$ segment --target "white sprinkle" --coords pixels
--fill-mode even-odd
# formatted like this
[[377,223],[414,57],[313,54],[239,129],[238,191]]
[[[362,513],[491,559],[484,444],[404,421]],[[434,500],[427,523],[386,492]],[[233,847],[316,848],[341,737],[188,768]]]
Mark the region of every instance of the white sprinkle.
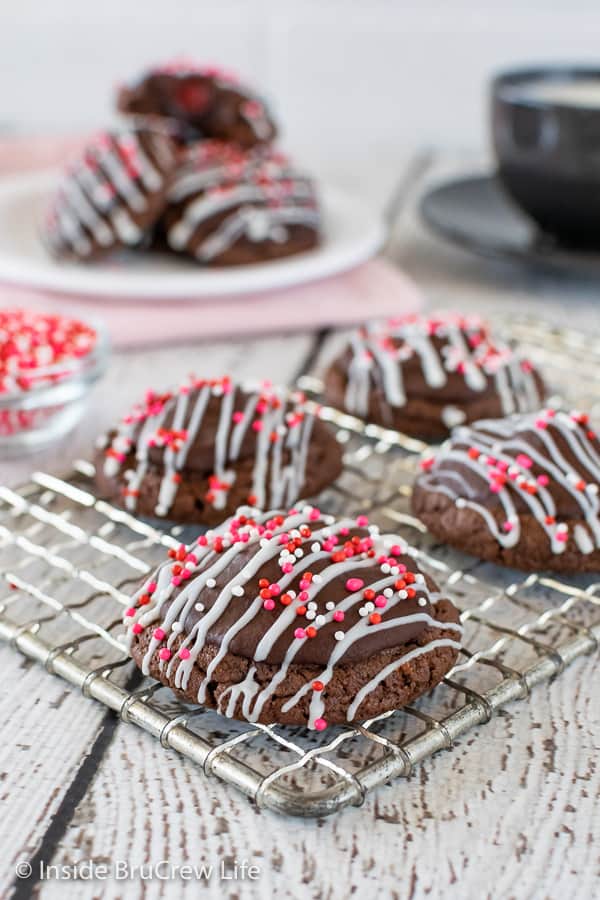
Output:
[[240,597],[244,595],[244,589],[241,585],[237,585],[232,588],[232,594],[235,596]]
[[359,612],[359,616],[364,617],[367,615],[367,611],[365,607],[363,606],[364,607],[360,607],[358,611]]
[[194,608],[199,612],[205,611],[204,610],[204,604],[200,603],[196,603]]
[[313,553],[317,553],[321,550],[321,546],[318,542],[314,542],[311,546],[311,550]]
[[161,505],[157,505],[155,508],[155,514],[160,517],[163,517],[167,515],[168,510],[165,506]]
[[331,601],[328,601],[326,604],[326,609],[329,611],[331,611],[335,609],[335,603]]
[[314,574],[312,580],[313,584],[320,584],[323,580],[321,575],[319,574]]
[[364,608],[365,608],[368,613],[370,613],[374,611],[375,607],[374,603],[370,601],[366,603]]
[[425,578],[423,574],[419,573],[418,572],[415,576],[415,582],[419,584],[421,584],[425,583]]
[[294,552],[294,556],[297,558],[300,558],[304,556],[304,552],[301,548],[297,548]]
[[206,586],[209,588],[214,588],[216,585],[216,580],[213,578],[208,578],[206,582]]
[[425,597],[419,597],[418,601],[418,605],[422,607],[424,607],[427,605],[427,601]]
[[383,595],[388,599],[392,597],[394,592],[391,588],[385,588],[383,592]]
[[336,631],[334,635],[335,641],[339,641],[343,640],[344,636],[344,632],[340,631]]
[[396,576],[394,575],[398,575],[400,571],[398,567],[399,566],[392,566],[390,569],[390,574]]
[[316,617],[316,611],[313,609],[311,609],[307,611],[305,615],[306,619],[310,620],[314,620]]
[[179,622],[177,621],[172,624],[172,630],[175,634],[180,633],[183,629],[183,625]]
[[296,596],[296,592],[293,590],[288,590],[287,593],[293,600]]
[[317,609],[317,603],[314,601],[310,601],[309,603],[308,601],[307,608],[310,609]]
[[315,620],[315,625],[318,627],[322,627],[325,623],[325,617],[322,615],[317,615],[316,619]]
[[408,596],[408,594],[406,590],[401,590],[397,592],[400,599],[406,599]]
[[456,507],[459,508],[464,508],[466,505],[466,501],[462,498],[457,498],[455,502]]
[[387,563],[383,563],[380,568],[381,568],[381,571],[385,574],[389,574],[391,570],[391,566]]

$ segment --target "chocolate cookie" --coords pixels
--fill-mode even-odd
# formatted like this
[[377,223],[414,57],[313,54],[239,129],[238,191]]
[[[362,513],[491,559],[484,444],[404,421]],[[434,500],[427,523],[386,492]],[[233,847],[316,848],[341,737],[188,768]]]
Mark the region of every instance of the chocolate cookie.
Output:
[[224,715],[253,722],[300,724],[322,731],[328,724],[361,721],[407,704],[439,682],[455,662],[460,646],[461,629],[458,612],[449,600],[443,599],[432,579],[422,574],[403,539],[382,534],[363,517],[338,521],[309,505],[297,511],[260,513],[249,507],[240,508],[232,519],[187,547],[170,551],[168,560],[139,588],[125,614],[130,652],[138,666],[188,701],[214,708]]
[[170,189],[168,206],[163,219],[163,228],[168,245],[175,251],[187,253],[203,264],[220,266],[253,263],[288,256],[310,249],[318,243],[320,218],[315,190],[311,180],[294,169],[284,155],[271,150],[245,152],[221,142],[207,141],[193,147]]
[[431,317],[413,315],[391,321],[373,323],[354,333],[346,349],[330,368],[325,377],[325,396],[329,404],[368,421],[414,436],[432,440],[445,437],[453,426],[483,418],[500,416],[537,409],[544,399],[545,389],[541,376],[516,349],[490,335],[487,325],[476,317],[444,313]]
[[486,560],[525,570],[550,570],[573,573],[600,571],[600,441],[589,425],[587,414],[547,411],[478,422],[471,427],[458,428],[434,456],[423,461],[423,471],[416,481],[412,501],[413,511],[436,537],[451,545]]
[[152,68],[135,81],[122,87],[119,92],[117,103],[120,112],[137,116],[169,119],[178,126],[180,136],[185,141],[211,138],[236,143],[242,147],[250,147],[272,141],[276,134],[276,128],[264,102],[239,81],[236,76],[214,67],[202,66],[186,61],[179,61]]
[[101,439],[96,461],[98,487],[103,494],[132,512],[187,523],[220,523],[244,501],[263,509],[273,505],[294,503],[300,496],[313,496],[336,479],[341,470],[341,449],[332,432],[306,405],[303,395],[272,387],[270,383],[239,385],[226,378],[212,380],[193,380],[176,391],[157,394],[149,391],[144,402],[125,417],[117,428]]
[[155,130],[132,129],[98,134],[68,170],[52,201],[44,224],[43,239],[53,254],[61,258],[92,259],[119,248],[138,246],[162,213],[166,204],[167,190],[178,160],[175,147],[168,133]]

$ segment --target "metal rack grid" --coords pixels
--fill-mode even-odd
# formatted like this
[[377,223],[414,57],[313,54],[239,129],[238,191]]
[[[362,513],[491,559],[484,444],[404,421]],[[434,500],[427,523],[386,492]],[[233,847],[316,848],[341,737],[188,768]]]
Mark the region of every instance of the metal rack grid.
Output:
[[[510,702],[527,699],[533,687],[562,674],[571,661],[600,647],[600,583],[588,578],[566,581],[537,573],[524,576],[476,561],[434,542],[406,509],[416,462],[424,444],[325,409],[345,449],[345,469],[336,485],[320,494],[319,503],[332,512],[366,511],[384,530],[398,529],[417,549],[419,562],[461,610],[465,629],[464,646],[456,666],[432,693],[406,709],[383,715],[355,727],[336,727],[319,734],[303,728],[255,725],[227,720],[211,711],[178,702],[167,688],[141,676],[127,657],[120,641],[122,609],[140,578],[172,547],[192,536],[193,530],[177,527],[168,531],[123,512],[94,496],[92,464],[79,460],[67,481],[37,471],[18,492],[0,487],[0,637],[79,689],[199,765],[205,773],[229,782],[262,806],[298,816],[324,815],[363,801],[368,791],[397,776],[409,776],[415,765],[441,749],[449,749],[461,734],[488,721],[496,710]],[[600,342],[574,332],[543,328],[524,319],[511,323],[511,329],[556,384],[575,364],[581,376],[576,395],[563,400],[595,410],[600,400]],[[304,377],[301,385],[308,390],[320,388],[317,380]]]

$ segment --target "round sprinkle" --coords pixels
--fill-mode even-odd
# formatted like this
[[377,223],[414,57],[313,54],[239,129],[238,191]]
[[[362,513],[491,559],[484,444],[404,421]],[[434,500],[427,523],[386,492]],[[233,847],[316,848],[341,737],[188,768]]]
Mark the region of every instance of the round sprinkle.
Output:
[[340,630],[335,632],[334,637],[336,641],[340,641],[344,639],[344,632]]
[[190,656],[190,651],[187,647],[183,647],[179,650],[178,654],[181,659],[185,660],[189,658]]
[[356,592],[362,589],[364,585],[364,581],[359,578],[349,578],[346,582],[346,589],[351,592]]
[[324,731],[327,727],[327,722],[324,718],[318,717],[320,718],[315,719],[314,726],[315,730],[320,731]]

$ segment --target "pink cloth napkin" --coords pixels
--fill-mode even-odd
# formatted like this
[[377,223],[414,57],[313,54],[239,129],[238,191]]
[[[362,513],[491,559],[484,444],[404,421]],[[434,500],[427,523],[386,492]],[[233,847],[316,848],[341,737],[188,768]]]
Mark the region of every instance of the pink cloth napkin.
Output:
[[[382,259],[374,259],[345,273],[315,282],[274,291],[214,298],[207,297],[197,301],[142,302],[119,298],[74,297],[4,284],[0,285],[0,306],[22,305],[39,310],[78,314],[103,320],[116,347],[123,347],[282,331],[298,331],[335,325],[347,326],[369,318],[394,316],[417,310],[422,306],[422,298],[416,286],[406,275]],[[61,165],[82,143],[81,137],[6,139],[0,141],[0,173],[4,175],[18,171],[27,171]]]

